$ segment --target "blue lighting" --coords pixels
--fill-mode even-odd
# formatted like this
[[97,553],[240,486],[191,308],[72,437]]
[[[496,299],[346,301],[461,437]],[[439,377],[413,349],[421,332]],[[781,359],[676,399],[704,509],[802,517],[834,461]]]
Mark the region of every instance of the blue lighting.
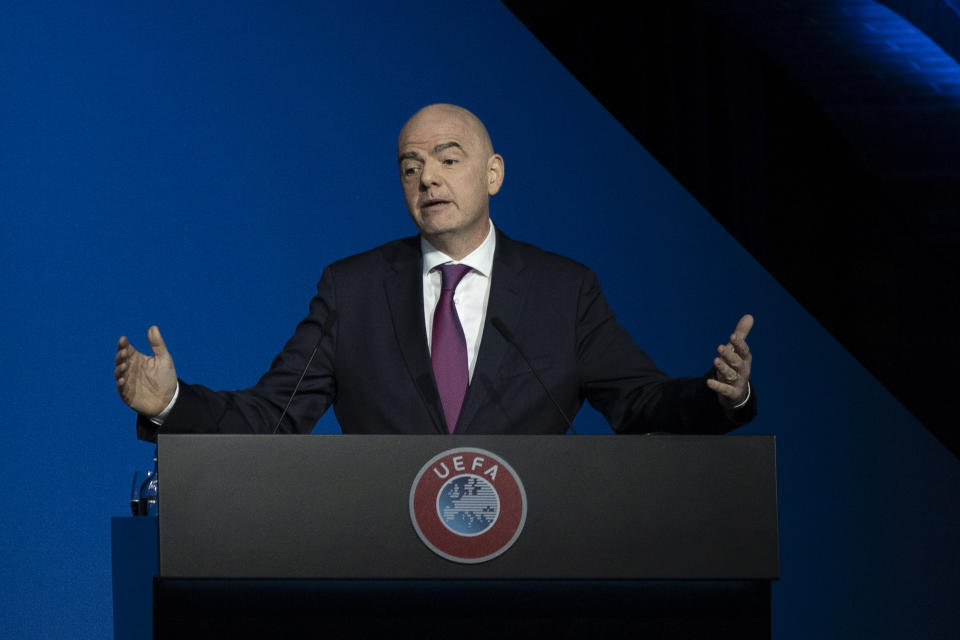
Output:
[[[946,105],[960,107],[960,64],[922,31],[892,9],[872,0],[851,0],[839,3],[839,8],[848,19],[836,25],[839,37],[858,43],[857,55],[890,85],[901,87],[905,99],[928,98],[936,103],[945,98]],[[957,24],[960,29],[960,16],[956,16]]]

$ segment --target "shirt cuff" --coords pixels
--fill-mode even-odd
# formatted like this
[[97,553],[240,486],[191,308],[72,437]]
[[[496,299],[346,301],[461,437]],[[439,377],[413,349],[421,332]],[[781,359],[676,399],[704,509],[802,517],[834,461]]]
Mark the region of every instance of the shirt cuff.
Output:
[[[733,406],[732,409],[739,409],[745,406],[749,402],[751,395],[751,386],[749,380],[747,382],[747,394],[744,400],[738,404]],[[170,406],[172,409],[172,401]],[[175,395],[174,400],[177,399]]]
[[[171,400],[165,408],[158,414],[148,418],[151,423],[157,426],[162,426],[167,417],[172,410],[179,396],[179,382],[178,380],[175,392]],[[748,400],[749,398],[749,386],[748,388]]]

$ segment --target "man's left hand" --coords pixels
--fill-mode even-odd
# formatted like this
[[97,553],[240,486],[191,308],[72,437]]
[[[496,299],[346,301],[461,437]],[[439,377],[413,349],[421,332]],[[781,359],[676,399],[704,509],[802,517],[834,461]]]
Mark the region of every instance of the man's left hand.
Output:
[[708,387],[716,392],[721,403],[731,407],[739,405],[747,399],[749,378],[751,370],[752,357],[745,338],[753,327],[754,319],[750,314],[743,316],[739,321],[728,343],[717,348],[719,356],[714,359],[715,377],[706,380]]

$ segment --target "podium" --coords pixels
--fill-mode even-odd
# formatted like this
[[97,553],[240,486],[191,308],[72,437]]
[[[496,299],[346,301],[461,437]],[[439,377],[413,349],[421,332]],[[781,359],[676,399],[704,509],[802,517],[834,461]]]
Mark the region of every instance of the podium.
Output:
[[[378,634],[474,637],[580,637],[602,633],[614,637],[770,637],[769,582],[778,577],[775,439],[766,436],[293,436],[160,435],[159,458],[162,495],[159,523],[159,577],[155,584],[155,629],[157,637],[243,636],[298,637],[305,634],[362,637]],[[489,548],[473,556],[468,543],[493,536]],[[444,531],[453,525],[486,528],[482,533]],[[480,495],[496,496],[498,503],[490,507]]]

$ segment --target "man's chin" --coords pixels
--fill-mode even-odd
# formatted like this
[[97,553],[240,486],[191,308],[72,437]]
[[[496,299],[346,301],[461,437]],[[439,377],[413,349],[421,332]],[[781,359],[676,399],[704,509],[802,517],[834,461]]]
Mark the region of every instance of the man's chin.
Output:
[[457,221],[451,219],[447,216],[439,215],[422,215],[415,221],[421,233],[428,236],[435,235],[442,235],[455,232],[459,228]]
[[420,233],[429,240],[434,239],[441,239],[454,236],[457,230],[455,228],[451,228],[434,225],[426,225],[419,227]]

